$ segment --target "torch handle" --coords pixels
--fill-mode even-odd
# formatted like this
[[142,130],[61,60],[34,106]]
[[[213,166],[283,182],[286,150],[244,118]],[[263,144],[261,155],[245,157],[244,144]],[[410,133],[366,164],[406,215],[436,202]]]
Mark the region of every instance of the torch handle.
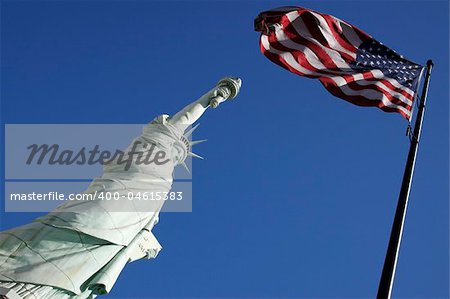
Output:
[[219,104],[227,100],[227,98],[226,98],[221,95],[217,95],[217,96],[211,98],[209,105],[212,108],[216,108],[220,105]]

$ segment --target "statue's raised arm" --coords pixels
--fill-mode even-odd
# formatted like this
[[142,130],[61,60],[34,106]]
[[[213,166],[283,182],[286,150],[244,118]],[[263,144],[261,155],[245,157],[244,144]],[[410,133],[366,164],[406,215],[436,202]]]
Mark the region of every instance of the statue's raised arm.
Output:
[[240,78],[226,77],[218,82],[217,86],[205,94],[196,101],[190,104],[170,118],[169,122],[183,130],[184,130],[189,126],[194,124],[198,120],[208,107],[217,108],[219,104],[229,99],[234,99],[237,95],[239,93],[242,82]]

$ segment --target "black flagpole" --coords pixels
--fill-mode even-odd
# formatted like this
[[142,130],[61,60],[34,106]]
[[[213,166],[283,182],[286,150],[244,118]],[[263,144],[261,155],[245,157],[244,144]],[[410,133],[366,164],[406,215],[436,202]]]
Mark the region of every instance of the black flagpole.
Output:
[[434,63],[429,59],[427,63],[425,80],[419,105],[419,109],[417,115],[415,123],[413,135],[411,137],[410,147],[404,174],[400,193],[393,223],[389,242],[381,277],[377,295],[377,299],[390,299],[391,295],[399,251],[402,235],[412,180],[415,164],[418,146],[420,140],[421,130],[426,102],[431,71]]

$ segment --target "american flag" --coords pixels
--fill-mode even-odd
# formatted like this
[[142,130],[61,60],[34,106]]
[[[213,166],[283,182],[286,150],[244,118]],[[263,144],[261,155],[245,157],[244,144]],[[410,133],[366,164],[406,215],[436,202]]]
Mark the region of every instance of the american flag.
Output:
[[406,119],[410,120],[414,100],[423,66],[410,61],[384,45],[353,25],[332,16],[300,7],[282,7],[259,14],[255,21],[255,31],[261,31],[260,46],[262,53],[275,63],[298,75],[319,79],[326,89],[335,96],[360,106],[375,106],[387,112],[397,112],[403,115]]

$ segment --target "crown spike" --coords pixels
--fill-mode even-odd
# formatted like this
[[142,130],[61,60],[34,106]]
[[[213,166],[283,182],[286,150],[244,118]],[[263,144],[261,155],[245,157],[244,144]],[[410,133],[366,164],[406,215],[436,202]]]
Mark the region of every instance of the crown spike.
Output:
[[185,133],[184,132],[184,137],[189,138],[189,136],[193,135],[192,134],[193,131],[194,133],[195,129],[197,129],[200,124],[197,124],[190,129],[190,130]]
[[201,159],[203,160],[204,158],[201,156],[192,152],[189,152],[188,155],[189,156]]
[[198,124],[196,125],[189,130],[183,135],[187,138],[192,135],[193,132],[197,129],[200,124]]
[[202,139],[204,140],[199,140],[191,141],[190,144],[192,146],[197,144],[202,143],[207,141],[207,139]]
[[191,173],[189,169],[185,162],[186,161],[182,161],[180,164],[182,165],[189,174],[191,174]]

